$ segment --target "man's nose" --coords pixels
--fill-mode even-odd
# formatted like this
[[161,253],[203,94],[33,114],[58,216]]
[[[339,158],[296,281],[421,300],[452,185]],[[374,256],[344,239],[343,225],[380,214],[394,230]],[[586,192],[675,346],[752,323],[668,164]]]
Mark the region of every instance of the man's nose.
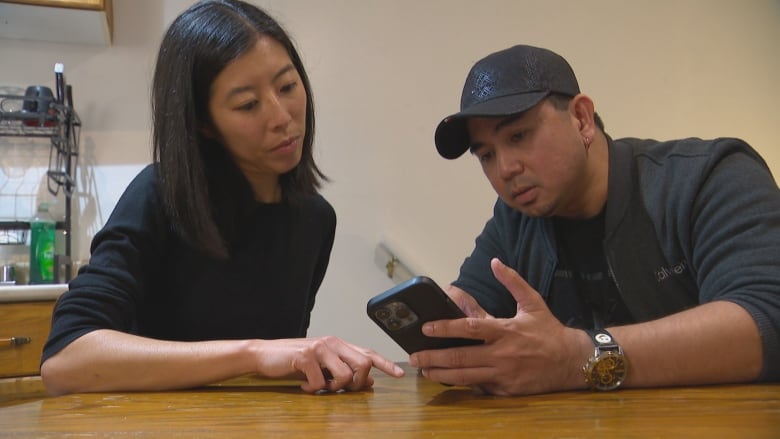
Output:
[[524,168],[521,160],[514,154],[510,151],[503,151],[497,152],[498,169],[500,178],[508,180],[523,172]]

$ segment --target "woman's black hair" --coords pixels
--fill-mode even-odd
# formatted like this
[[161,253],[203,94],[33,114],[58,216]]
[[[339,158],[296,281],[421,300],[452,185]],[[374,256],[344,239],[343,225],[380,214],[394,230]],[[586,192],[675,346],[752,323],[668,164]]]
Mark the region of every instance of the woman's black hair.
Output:
[[210,88],[215,78],[229,63],[252,49],[260,37],[270,37],[284,47],[301,78],[307,98],[305,132],[300,163],[292,170],[279,177],[283,199],[292,203],[302,195],[315,193],[327,179],[314,162],[312,150],[315,125],[313,102],[310,83],[299,55],[286,31],[262,9],[238,0],[205,0],[194,4],[175,19],[168,29],[160,45],[152,87],[153,155],[157,168],[160,194],[164,207],[174,229],[196,249],[217,258],[228,258],[236,229],[255,204],[251,187],[229,155],[225,147],[204,133],[212,124],[209,109]]

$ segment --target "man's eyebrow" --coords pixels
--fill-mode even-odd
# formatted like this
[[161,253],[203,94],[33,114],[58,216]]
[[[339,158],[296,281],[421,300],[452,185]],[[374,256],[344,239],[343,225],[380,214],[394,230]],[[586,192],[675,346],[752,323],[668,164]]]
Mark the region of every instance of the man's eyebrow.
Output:
[[494,132],[498,132],[504,127],[513,123],[523,118],[526,114],[526,112],[522,112],[512,115],[508,116],[498,123],[494,128]]
[[[521,119],[525,116],[527,112],[523,112],[514,114],[506,117],[499,122],[494,128],[494,133],[499,131],[506,126],[511,124]],[[469,150],[472,155],[481,147],[482,143],[469,143]]]

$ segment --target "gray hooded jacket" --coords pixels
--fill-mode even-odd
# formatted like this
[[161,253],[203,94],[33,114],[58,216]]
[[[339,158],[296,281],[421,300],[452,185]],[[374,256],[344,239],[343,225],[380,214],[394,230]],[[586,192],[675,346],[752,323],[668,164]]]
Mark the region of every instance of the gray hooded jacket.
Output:
[[[694,138],[665,142],[627,138],[609,141],[609,177],[604,252],[613,279],[623,300],[636,322],[652,320],[704,303],[717,300],[731,301],[745,308],[755,320],[762,338],[764,361],[761,381],[780,381],[780,192],[764,160],[746,142],[731,138],[704,140]],[[557,261],[555,238],[550,219],[527,217],[498,199],[493,215],[476,241],[475,249],[462,265],[459,278],[452,284],[473,295],[488,312],[498,317],[510,317],[516,313],[516,303],[510,294],[491,274],[489,260],[495,256],[515,269],[545,298],[549,296]]]

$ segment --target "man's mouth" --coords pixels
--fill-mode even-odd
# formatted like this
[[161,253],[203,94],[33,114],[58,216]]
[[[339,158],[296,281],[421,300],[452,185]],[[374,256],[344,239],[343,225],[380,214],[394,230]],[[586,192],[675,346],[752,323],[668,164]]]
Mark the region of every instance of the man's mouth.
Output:
[[511,195],[513,200],[520,204],[527,204],[531,202],[535,199],[537,190],[535,186],[526,186],[512,191]]

